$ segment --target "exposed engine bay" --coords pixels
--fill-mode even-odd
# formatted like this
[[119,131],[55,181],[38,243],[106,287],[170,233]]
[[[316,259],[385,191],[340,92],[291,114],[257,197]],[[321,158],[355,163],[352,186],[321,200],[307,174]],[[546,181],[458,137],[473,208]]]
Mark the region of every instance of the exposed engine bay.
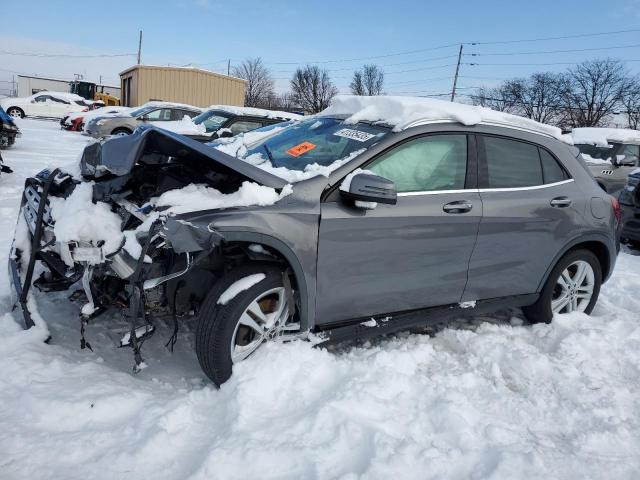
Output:
[[[150,316],[170,316],[174,323],[174,333],[167,345],[175,343],[180,318],[197,314],[199,306],[215,282],[234,262],[235,257],[269,255],[264,253],[223,246],[222,237],[210,228],[207,221],[198,225],[170,214],[167,206],[156,205],[156,200],[167,192],[181,189],[195,183],[205,185],[223,194],[235,193],[246,181],[266,183],[268,187],[282,189],[287,183],[264,172],[243,174],[244,163],[204,145],[157,129],[149,128],[128,137],[113,139],[89,145],[82,154],[80,178],[58,171],[43,171],[26,181],[19,225],[23,220],[28,232],[26,245],[15,237],[10,264],[16,268],[11,278],[22,286],[18,290],[27,326],[30,320],[25,301],[38,260],[44,267],[32,286],[43,292],[68,290],[80,280],[82,288],[78,294],[85,296],[81,314],[81,348],[91,347],[85,338],[85,324],[109,308],[119,308],[128,319],[132,328],[120,343],[133,347],[137,370],[143,365],[139,346],[142,339],[154,331]],[[115,222],[117,227],[111,233],[105,224]],[[90,228],[82,228],[92,222],[97,222]]]

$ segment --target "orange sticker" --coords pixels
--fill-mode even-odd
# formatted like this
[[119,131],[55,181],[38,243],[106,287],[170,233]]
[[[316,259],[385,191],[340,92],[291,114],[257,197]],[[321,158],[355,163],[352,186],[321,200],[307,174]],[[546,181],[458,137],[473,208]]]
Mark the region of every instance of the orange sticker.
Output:
[[311,150],[317,147],[316,145],[306,141],[299,144],[287,150],[288,154],[294,157],[298,157]]

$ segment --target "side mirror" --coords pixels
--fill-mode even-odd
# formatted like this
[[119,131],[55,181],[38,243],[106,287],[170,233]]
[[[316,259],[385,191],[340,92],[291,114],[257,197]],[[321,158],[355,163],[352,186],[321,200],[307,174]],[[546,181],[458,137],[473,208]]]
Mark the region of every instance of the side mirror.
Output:
[[340,187],[340,192],[344,197],[355,201],[356,207],[368,209],[372,209],[376,207],[377,203],[390,204],[395,205],[397,202],[397,192],[394,182],[383,177],[362,171],[358,172],[356,171],[345,178]]

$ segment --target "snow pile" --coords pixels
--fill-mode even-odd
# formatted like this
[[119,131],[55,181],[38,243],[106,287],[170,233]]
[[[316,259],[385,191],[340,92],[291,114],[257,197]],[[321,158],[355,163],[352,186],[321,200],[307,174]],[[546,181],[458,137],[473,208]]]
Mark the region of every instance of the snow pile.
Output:
[[238,280],[232,284],[222,293],[218,299],[217,304],[225,305],[243,291],[247,290],[258,283],[265,279],[266,275],[263,273],[258,273],[247,276]]
[[400,131],[419,121],[453,121],[469,126],[484,123],[492,123],[519,128],[524,128],[561,139],[562,135],[561,129],[522,117],[492,110],[487,108],[427,98],[392,96],[359,96],[341,95],[334,98],[329,107],[319,114],[323,116],[348,115],[347,123],[356,123],[360,121],[381,122],[393,126],[395,131]]
[[226,105],[210,105],[207,110],[219,110],[227,112],[233,115],[263,117],[273,119],[302,120],[305,117],[294,113],[282,111],[270,110],[251,107],[242,107]]
[[168,121],[160,122],[156,125],[160,128],[184,135],[207,135],[205,124],[195,124],[189,116],[185,115],[180,121]]
[[585,127],[583,128],[574,128],[571,133],[564,135],[571,139],[573,143],[577,145],[584,144],[606,147],[612,142],[617,143],[625,143],[640,144],[640,131],[628,129],[606,128]]
[[227,208],[256,205],[261,206],[272,205],[292,192],[291,185],[286,186],[279,194],[275,189],[251,182],[245,181],[237,191],[226,195],[216,189],[203,185],[191,184],[180,189],[171,190],[161,195],[156,201],[156,207],[168,207],[163,213],[176,214],[197,211]]
[[121,223],[120,217],[111,211],[110,205],[102,202],[92,203],[93,182],[85,182],[77,185],[71,195],[65,199],[63,198],[50,197],[51,211],[54,222],[54,234],[58,242],[80,241],[89,243],[97,247],[100,242],[104,242],[103,250],[106,255],[118,250],[123,240],[123,235],[120,229]]

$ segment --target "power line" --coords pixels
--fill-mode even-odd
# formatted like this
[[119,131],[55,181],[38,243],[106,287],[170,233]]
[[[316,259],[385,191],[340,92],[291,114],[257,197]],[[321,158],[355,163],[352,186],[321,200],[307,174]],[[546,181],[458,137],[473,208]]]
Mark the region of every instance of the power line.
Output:
[[3,55],[26,56],[42,58],[61,58],[59,57],[68,58],[106,58],[117,57],[136,56],[136,53],[109,54],[87,55],[61,54],[50,54],[31,52],[19,52],[0,50],[0,54]]
[[[481,63],[471,62],[469,63],[463,63],[464,65],[475,66],[540,66],[563,65],[577,65],[583,62],[561,62],[539,63]],[[620,60],[623,62],[636,62],[640,61],[640,60],[636,59],[631,59],[629,60]]]
[[621,30],[604,32],[600,32],[579,34],[558,36],[529,39],[523,39],[499,41],[481,42],[475,42],[476,45],[489,45],[523,43],[543,41],[559,40],[579,38],[592,37],[598,36],[620,34],[636,32],[640,32],[640,29],[628,29],[626,30]]
[[633,48],[640,47],[640,44],[631,44],[633,45],[628,45],[604,47],[587,48],[577,49],[557,50],[539,51],[517,52],[509,52],[487,53],[474,53],[466,54],[466,56],[500,56],[523,55],[551,54],[560,53],[569,53],[591,51],[609,50],[618,49]]

